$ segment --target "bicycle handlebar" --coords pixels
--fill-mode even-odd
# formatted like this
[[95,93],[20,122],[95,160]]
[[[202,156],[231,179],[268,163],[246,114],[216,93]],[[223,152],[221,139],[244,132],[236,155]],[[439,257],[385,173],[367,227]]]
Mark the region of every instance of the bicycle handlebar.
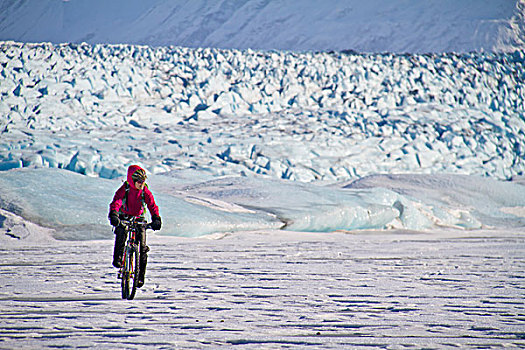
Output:
[[152,222],[149,223],[145,221],[137,221],[133,220],[121,219],[120,222],[121,224],[126,225],[133,225],[144,226],[145,229],[151,229]]

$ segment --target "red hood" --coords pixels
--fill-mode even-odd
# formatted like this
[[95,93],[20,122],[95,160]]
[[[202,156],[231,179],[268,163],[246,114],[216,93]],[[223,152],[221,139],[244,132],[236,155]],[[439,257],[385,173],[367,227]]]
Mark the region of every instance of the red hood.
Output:
[[132,176],[137,170],[142,169],[139,165],[131,165],[128,169],[127,180],[130,185],[127,190],[125,185],[122,185],[115,194],[112,202],[110,205],[110,211],[115,211],[134,216],[139,216],[143,214],[144,210],[144,204],[147,206],[152,216],[159,216],[159,211],[152,194],[150,190],[145,185],[144,190],[137,190],[133,184],[132,186],[133,181]]
[[129,166],[127,174],[127,181],[130,186],[134,188],[134,182],[132,178],[132,176],[137,170],[141,169],[143,170],[140,166],[136,165],[133,165]]

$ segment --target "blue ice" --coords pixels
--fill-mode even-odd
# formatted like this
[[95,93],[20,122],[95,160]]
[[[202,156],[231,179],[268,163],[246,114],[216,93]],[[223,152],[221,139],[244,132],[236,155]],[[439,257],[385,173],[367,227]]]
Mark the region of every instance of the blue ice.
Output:
[[[193,237],[222,232],[280,229],[301,232],[322,232],[389,229],[425,230],[444,227],[468,229],[517,227],[525,225],[525,186],[516,183],[472,176],[450,175],[379,175],[366,177],[348,184],[324,186],[287,181],[242,177],[217,177],[170,172],[165,175],[151,175],[149,182],[161,211],[164,227],[159,233],[163,235]],[[108,239],[113,236],[107,220],[108,206],[114,193],[123,181],[90,177],[62,169],[43,168],[39,169],[16,169],[0,173],[0,207],[37,224],[55,229],[55,238],[70,240]]]

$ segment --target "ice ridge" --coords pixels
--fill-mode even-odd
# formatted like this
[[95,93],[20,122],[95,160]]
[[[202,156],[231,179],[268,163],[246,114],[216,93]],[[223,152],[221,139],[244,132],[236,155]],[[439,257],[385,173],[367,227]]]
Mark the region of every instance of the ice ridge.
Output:
[[[525,226],[525,185],[472,176],[448,175],[378,175],[363,178],[345,185],[326,186],[281,180],[232,176],[221,177],[207,176],[194,172],[172,172],[168,174],[152,176],[149,182],[163,217],[162,235],[193,237],[211,234],[245,231],[282,230],[301,232],[320,232],[397,229],[422,231],[436,229],[471,230],[485,228],[517,228]],[[115,190],[121,185],[121,181],[89,177],[61,169],[26,169],[3,172],[0,177],[0,208],[34,223],[51,229],[55,238],[69,240],[112,239],[112,232],[107,217],[109,203]]]
[[238,175],[313,182],[339,182],[381,173],[446,173],[488,176],[498,179],[510,179],[524,174],[525,165],[525,86],[525,53],[409,54],[301,53],[268,51],[201,49],[123,45],[28,44],[0,42],[0,170],[27,167],[63,168],[83,174],[111,179],[123,176],[127,165],[140,162],[151,174],[190,168],[213,175]]

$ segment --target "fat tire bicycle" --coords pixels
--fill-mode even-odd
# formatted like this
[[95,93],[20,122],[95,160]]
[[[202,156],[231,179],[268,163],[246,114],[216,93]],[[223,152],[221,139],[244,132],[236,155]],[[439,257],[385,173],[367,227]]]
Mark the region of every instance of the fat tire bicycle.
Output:
[[136,233],[143,228],[144,235],[147,229],[151,228],[151,223],[148,223],[141,218],[135,217],[128,219],[122,219],[120,224],[124,227],[126,235],[126,241],[121,263],[121,268],[119,269],[118,278],[121,279],[122,299],[132,300],[135,296],[139,281],[140,269],[140,244]]

